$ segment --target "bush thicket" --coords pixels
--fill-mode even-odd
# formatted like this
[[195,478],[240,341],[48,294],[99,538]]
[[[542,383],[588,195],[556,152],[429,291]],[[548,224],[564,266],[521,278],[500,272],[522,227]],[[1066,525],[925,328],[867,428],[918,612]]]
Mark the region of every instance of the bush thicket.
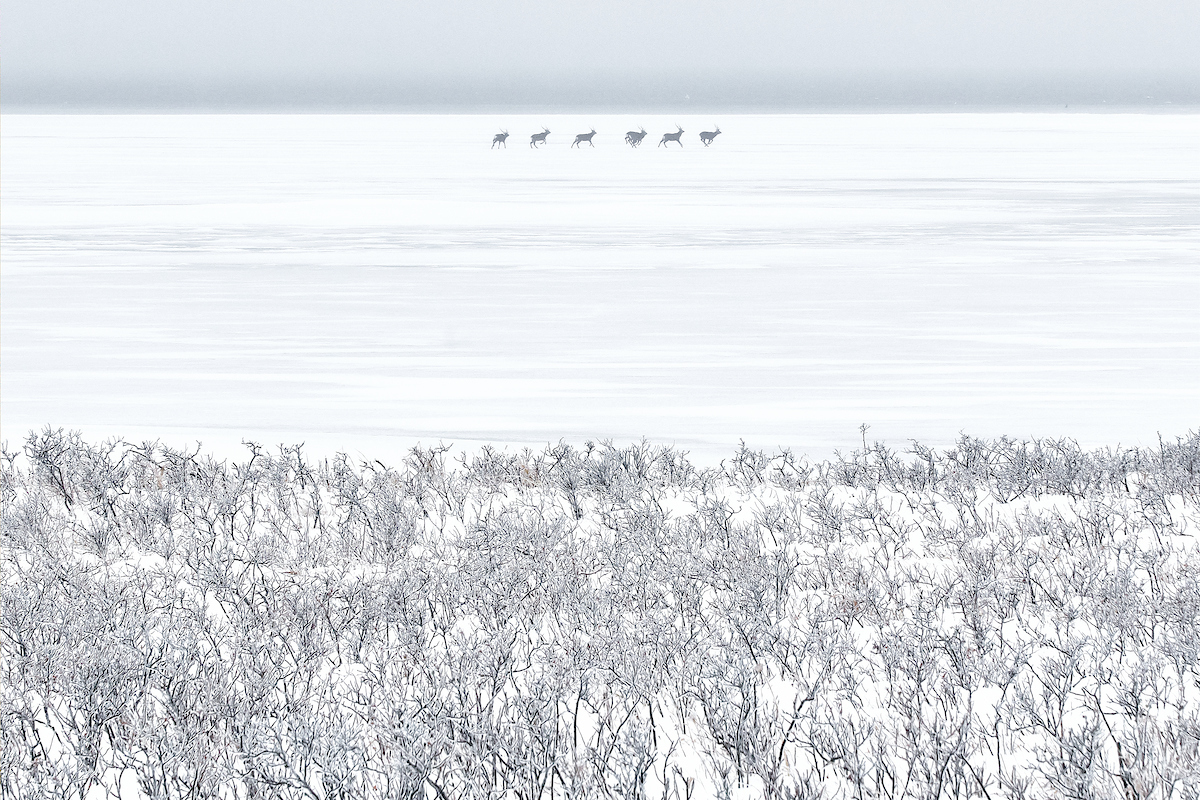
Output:
[[877,443],[822,463],[742,448],[717,469],[699,469],[669,446],[561,445],[515,453],[486,448],[454,460],[447,448],[414,449],[402,465],[307,459],[299,446],[270,452],[254,444],[237,464],[155,443],[88,443],[78,435],[48,428],[1,455],[3,572],[1,792],[11,798],[664,798],[1196,798],[1200,789],[1200,434],[1146,448],[1085,451],[1069,440],[961,439],[946,452],[915,445],[901,454]]

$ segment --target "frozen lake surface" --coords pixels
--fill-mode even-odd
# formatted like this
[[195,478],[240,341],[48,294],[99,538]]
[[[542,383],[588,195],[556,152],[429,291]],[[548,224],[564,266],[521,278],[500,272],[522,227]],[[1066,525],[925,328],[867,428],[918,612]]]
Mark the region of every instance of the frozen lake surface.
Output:
[[[1087,444],[1147,443],[1197,426],[1200,391],[1200,115],[1062,114],[853,115],[684,117],[622,116],[5,116],[2,134],[2,435],[12,445],[45,423],[106,435],[190,442],[233,454],[243,438],[393,459],[416,441],[516,445],[603,438],[672,441],[705,463],[728,455],[737,441],[822,455],[858,443],[860,422],[878,439],[944,444],[958,435],[1072,436]],[[683,148],[654,146],[677,122],[686,129]],[[574,134],[595,126],[596,148],[569,149]],[[545,149],[529,150],[527,137],[544,124],[553,131]],[[620,140],[640,123],[651,132],[639,151]],[[711,149],[700,146],[697,134],[717,123],[724,132]],[[500,126],[512,131],[507,151],[487,149]]]

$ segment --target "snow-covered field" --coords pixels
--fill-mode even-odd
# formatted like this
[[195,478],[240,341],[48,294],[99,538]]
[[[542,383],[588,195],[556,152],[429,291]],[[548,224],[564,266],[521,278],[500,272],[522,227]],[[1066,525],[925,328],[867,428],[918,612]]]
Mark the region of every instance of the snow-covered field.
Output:
[[[245,436],[267,443],[307,441],[309,452],[356,451],[393,458],[418,441],[525,443],[609,437],[673,442],[707,464],[730,454],[736,441],[821,455],[860,442],[859,423],[870,423],[872,438],[946,444],[958,433],[1073,436],[1085,444],[1150,443],[1196,426],[1200,377],[1200,115],[1063,114],[728,116],[34,116],[6,115],[3,123],[2,434],[13,445],[47,422],[99,435],[203,441],[211,452],[233,452]],[[686,129],[683,149],[654,147],[676,121]],[[570,150],[572,135],[595,126],[596,147]],[[527,136],[544,125],[553,131],[545,149],[530,150]],[[633,151],[620,138],[641,123],[651,134]],[[697,134],[719,123],[724,133],[711,148],[701,148]],[[487,147],[500,126],[513,132],[506,151]]]

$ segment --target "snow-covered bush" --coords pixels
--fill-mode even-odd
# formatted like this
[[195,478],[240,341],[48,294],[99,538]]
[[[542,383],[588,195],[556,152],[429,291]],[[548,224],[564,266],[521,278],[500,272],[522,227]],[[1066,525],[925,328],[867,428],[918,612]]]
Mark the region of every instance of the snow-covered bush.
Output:
[[918,446],[899,454],[877,444],[821,464],[742,448],[719,469],[698,469],[671,447],[558,446],[513,454],[487,448],[453,462],[446,448],[415,449],[399,468],[338,458],[312,463],[297,447],[270,453],[253,443],[240,464],[153,444],[90,443],[49,428],[3,456],[2,792],[13,798],[665,798],[1193,798],[1200,782],[1200,435],[1145,449],[1083,451],[1071,441],[961,440],[946,453]]

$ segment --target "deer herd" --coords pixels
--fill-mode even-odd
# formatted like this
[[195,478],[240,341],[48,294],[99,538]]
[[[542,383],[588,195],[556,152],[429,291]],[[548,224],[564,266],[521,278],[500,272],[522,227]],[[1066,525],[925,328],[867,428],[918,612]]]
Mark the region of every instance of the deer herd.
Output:
[[[676,131],[663,134],[658,146],[666,146],[673,142],[683,147],[681,138],[685,132],[683,128],[676,123]],[[624,138],[625,142],[634,148],[638,147],[647,135],[647,131],[639,125],[639,130],[627,132]],[[542,131],[531,135],[529,146],[536,149],[547,142],[547,138],[552,132],[544,126]],[[594,148],[593,139],[597,132],[594,128],[587,133],[577,134],[571,147],[578,147],[584,142]],[[702,144],[707,148],[721,132],[719,126],[715,126],[715,130],[701,132],[699,136]],[[503,129],[495,135],[492,142],[492,148],[507,147],[506,141],[510,133]]]

